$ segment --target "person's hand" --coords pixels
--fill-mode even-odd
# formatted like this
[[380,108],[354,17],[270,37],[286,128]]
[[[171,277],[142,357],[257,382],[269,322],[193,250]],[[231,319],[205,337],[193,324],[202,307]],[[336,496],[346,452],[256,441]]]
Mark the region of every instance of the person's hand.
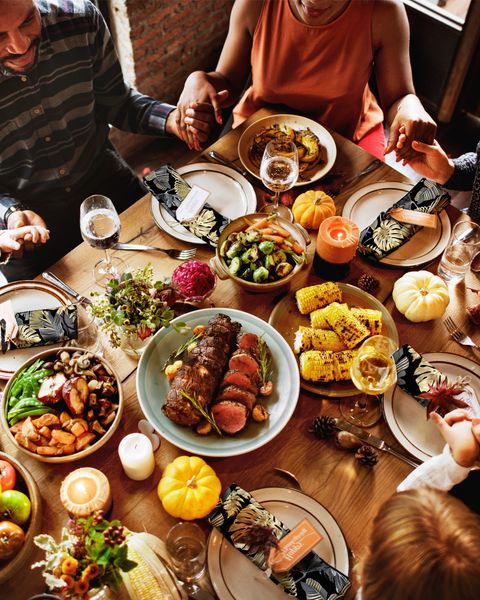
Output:
[[[479,422],[474,426],[466,410],[462,409],[455,409],[443,418],[436,412],[431,413],[430,418],[434,423],[445,441],[450,448],[453,457],[456,463],[464,467],[471,467],[480,456],[480,419],[473,419]],[[476,433],[473,432],[476,426]]]
[[433,143],[436,132],[436,124],[430,116],[423,108],[418,100],[414,97],[410,97],[401,101],[398,112],[390,125],[390,134],[385,151],[385,155],[394,150],[395,150],[397,163],[400,159],[409,161],[415,157],[416,152],[412,147],[412,141],[417,140],[429,144]]
[[167,132],[175,135],[187,143],[190,149],[201,150],[201,144],[207,140],[211,131],[213,123],[213,110],[211,105],[207,103],[193,102],[185,111],[183,119],[179,121],[178,116],[180,112],[178,108],[171,112],[167,118],[166,127]]
[[416,140],[412,140],[412,147],[418,154],[411,159],[403,162],[407,164],[419,174],[441,184],[446,183],[452,175],[455,169],[453,161],[452,162],[435,139],[432,144],[426,144]]
[[44,243],[49,240],[49,231],[43,227],[37,226],[25,226],[10,230],[5,230],[0,233],[0,250],[4,252],[14,252],[20,250],[24,241],[29,242],[33,244]]
[[[29,227],[40,228],[40,229],[35,229],[36,233],[33,233],[33,231],[27,232],[24,238],[24,242],[21,247],[21,248],[15,251],[15,256],[21,257],[23,254],[23,250],[28,251],[33,250],[35,243],[38,243],[38,239],[37,232],[40,236],[41,243],[44,243],[49,238],[43,239],[45,235],[44,231],[47,231],[47,227],[45,221],[36,213],[30,210],[25,210],[21,211],[15,211],[9,216],[7,224],[8,230],[12,230],[25,227]],[[32,240],[34,236],[37,241]],[[40,234],[40,230],[43,232]]]
[[189,75],[186,82],[177,104],[177,110],[175,115],[176,123],[177,135],[187,143],[190,149],[194,148],[200,150],[200,139],[196,140],[195,132],[192,128],[192,123],[185,119],[193,117],[189,111],[194,110],[194,106],[198,104],[202,105],[207,104],[213,112],[213,117],[216,122],[222,124],[222,107],[228,96],[228,91],[224,90],[218,91],[211,82],[207,74],[202,71],[197,71]]

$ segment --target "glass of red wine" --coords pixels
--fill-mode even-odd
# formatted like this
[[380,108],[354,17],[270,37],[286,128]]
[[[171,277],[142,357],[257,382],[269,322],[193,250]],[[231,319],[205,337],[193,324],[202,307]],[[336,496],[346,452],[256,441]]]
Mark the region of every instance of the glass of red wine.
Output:
[[124,269],[125,263],[117,257],[111,257],[107,250],[112,247],[118,242],[121,225],[118,214],[112,202],[108,197],[101,195],[92,195],[85,199],[80,208],[80,223],[81,233],[84,241],[94,248],[103,249],[105,254],[103,258],[95,264],[93,271],[95,280],[99,285],[104,285],[114,276]]

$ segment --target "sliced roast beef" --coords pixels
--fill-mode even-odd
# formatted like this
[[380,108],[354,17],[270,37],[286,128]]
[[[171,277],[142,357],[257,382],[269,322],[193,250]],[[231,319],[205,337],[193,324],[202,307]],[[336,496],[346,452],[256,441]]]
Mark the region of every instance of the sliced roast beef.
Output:
[[216,398],[214,402],[219,402],[227,400],[238,402],[242,404],[247,408],[249,412],[253,409],[256,401],[256,396],[250,392],[238,387],[234,385],[229,385],[224,388]]
[[211,411],[216,423],[220,430],[228,434],[233,435],[239,432],[246,426],[247,422],[248,410],[243,404],[232,401],[223,401],[212,406]]
[[259,339],[257,335],[253,333],[249,332],[245,332],[239,334],[237,341],[237,347],[239,350],[243,350],[251,354],[255,357],[259,356],[258,355],[258,351]]
[[259,369],[259,365],[255,358],[250,354],[242,350],[236,350],[232,355],[229,361],[229,370],[237,370],[242,372],[248,375],[253,375],[257,373]]
[[234,385],[239,387],[250,392],[255,395],[257,395],[259,390],[259,382],[258,378],[254,375],[248,375],[243,372],[235,370],[229,370],[224,376],[220,385],[221,389],[229,385]]

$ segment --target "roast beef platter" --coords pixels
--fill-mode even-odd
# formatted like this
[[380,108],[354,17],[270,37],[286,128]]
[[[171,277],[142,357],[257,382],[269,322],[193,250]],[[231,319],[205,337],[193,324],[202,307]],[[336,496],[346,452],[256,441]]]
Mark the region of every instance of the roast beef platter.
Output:
[[191,338],[173,353],[164,368],[165,374],[171,382],[162,410],[169,419],[179,425],[194,428],[198,434],[205,435],[213,431],[220,435],[235,435],[244,429],[250,421],[262,422],[268,418],[268,411],[259,400],[264,399],[273,392],[271,377],[271,353],[263,338],[253,333],[242,330],[242,326],[227,315],[219,313],[209,320],[208,325],[195,327]]

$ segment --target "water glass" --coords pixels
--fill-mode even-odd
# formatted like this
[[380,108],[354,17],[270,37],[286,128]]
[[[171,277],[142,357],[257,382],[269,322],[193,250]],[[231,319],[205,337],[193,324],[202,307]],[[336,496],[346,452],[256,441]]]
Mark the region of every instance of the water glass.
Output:
[[71,341],[71,345],[80,347],[93,353],[99,353],[102,349],[99,332],[96,325],[94,317],[81,305],[77,303],[77,337]]
[[448,283],[455,284],[461,282],[464,278],[473,257],[480,249],[480,226],[467,220],[458,222],[454,225],[451,237],[448,244],[443,253],[438,269],[438,275]]
[[199,580],[205,572],[206,566],[206,544],[204,532],[196,524],[185,522],[180,522],[171,528],[167,535],[166,546],[171,560],[172,566],[177,576],[180,580],[188,583]]

